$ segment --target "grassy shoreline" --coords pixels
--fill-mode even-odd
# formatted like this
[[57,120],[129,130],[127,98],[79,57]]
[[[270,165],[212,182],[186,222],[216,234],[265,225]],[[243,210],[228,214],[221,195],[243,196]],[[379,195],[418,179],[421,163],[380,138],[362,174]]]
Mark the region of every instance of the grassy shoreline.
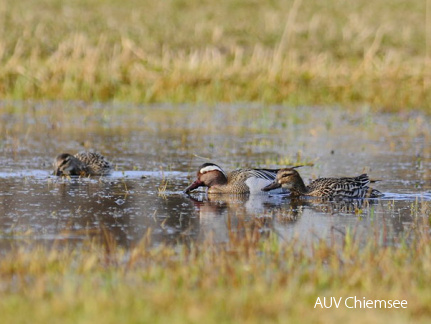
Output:
[[[297,241],[281,242],[274,236],[261,239],[256,228],[246,228],[243,235],[233,234],[226,245],[214,245],[209,241],[188,247],[151,246],[145,237],[140,245],[129,251],[108,244],[104,246],[91,242],[72,248],[19,248],[3,254],[0,263],[0,310],[6,323],[67,323],[166,322],[248,323],[273,322],[303,322],[305,317],[308,322],[354,323],[391,321],[395,323],[415,322],[426,323],[431,316],[431,295],[427,284],[430,280],[431,240],[429,234],[419,233],[411,244],[401,244],[397,247],[380,245],[372,235],[364,247],[351,233],[338,243],[321,241],[308,245]],[[408,300],[407,309],[349,309],[345,307],[326,309],[314,308],[317,297],[346,297],[356,296],[360,299]]]
[[430,109],[431,62],[430,53],[431,41],[426,26],[431,24],[426,18],[426,2],[401,0],[368,2],[364,0],[349,2],[333,0],[324,4],[319,1],[220,1],[216,3],[192,0],[150,1],[71,1],[66,4],[57,0],[47,0],[42,3],[25,0],[4,3],[0,9],[0,60],[3,66],[0,72],[0,95],[7,99],[49,99],[99,101],[117,101],[137,103],[170,102],[174,103],[255,102],[294,105],[336,105],[355,106],[366,104],[381,110]]

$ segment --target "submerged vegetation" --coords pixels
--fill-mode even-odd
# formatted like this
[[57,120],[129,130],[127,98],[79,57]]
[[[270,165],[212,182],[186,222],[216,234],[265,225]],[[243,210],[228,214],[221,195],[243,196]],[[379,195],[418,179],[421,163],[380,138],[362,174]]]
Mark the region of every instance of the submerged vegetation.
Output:
[[[370,234],[365,246],[354,231],[347,232],[342,239],[315,242],[283,241],[273,233],[268,237],[261,236],[259,222],[255,220],[232,229],[228,243],[215,246],[210,239],[203,243],[177,246],[152,246],[148,237],[129,251],[116,246],[107,234],[104,245],[89,241],[76,247],[55,245],[51,248],[34,247],[13,249],[9,252],[2,252],[0,263],[0,309],[4,323],[53,323],[57,322],[84,323],[133,323],[138,322],[217,323],[305,322],[326,323],[362,323],[403,322],[427,323],[431,315],[431,296],[428,284],[431,279],[431,236],[425,232],[416,232],[413,241],[408,244],[401,242],[396,246],[385,246],[379,243],[379,235]],[[349,309],[343,306],[329,309],[314,308],[317,298],[332,297],[356,297],[360,299],[407,300],[407,309]]]
[[99,1],[24,0],[3,2],[0,7],[0,97],[11,99],[81,99],[91,101],[119,101],[139,103],[164,102],[259,102],[295,105],[349,105],[368,104],[377,109],[396,110],[403,108],[417,108],[430,109],[431,61],[431,1],[386,0],[328,1],[264,1],[228,0],[214,1],[180,0],[158,1],[117,0]]

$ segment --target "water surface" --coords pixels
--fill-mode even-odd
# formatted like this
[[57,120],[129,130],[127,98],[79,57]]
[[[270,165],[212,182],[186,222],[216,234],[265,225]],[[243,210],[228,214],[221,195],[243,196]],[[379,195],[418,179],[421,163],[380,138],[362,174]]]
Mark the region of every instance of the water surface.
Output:
[[[263,107],[256,105],[182,106],[131,106],[52,102],[48,103],[3,103],[1,122],[0,185],[0,246],[4,248],[16,245],[78,243],[90,237],[97,240],[112,237],[117,244],[128,247],[138,243],[145,235],[150,235],[153,244],[170,244],[200,242],[210,238],[217,242],[226,242],[232,233],[242,225],[253,226],[262,236],[273,232],[282,240],[299,239],[305,241],[341,237],[348,231],[361,235],[377,235],[383,244],[400,244],[420,230],[428,230],[431,199],[431,173],[430,131],[428,117],[417,113],[402,115],[375,115],[366,109],[358,113],[348,113],[339,108],[315,108]],[[310,164],[299,171],[306,182],[317,177],[354,176],[366,172],[373,178],[380,180],[374,186],[386,195],[381,199],[350,204],[337,204],[306,199],[297,201],[285,196],[245,196],[225,195],[207,196],[202,190],[186,196],[181,191],[194,179],[198,166],[207,161],[215,162],[228,171],[241,166],[276,168],[289,165]],[[61,179],[50,174],[53,157],[62,152],[74,153],[86,149],[94,149],[111,158],[117,169],[110,177]]]

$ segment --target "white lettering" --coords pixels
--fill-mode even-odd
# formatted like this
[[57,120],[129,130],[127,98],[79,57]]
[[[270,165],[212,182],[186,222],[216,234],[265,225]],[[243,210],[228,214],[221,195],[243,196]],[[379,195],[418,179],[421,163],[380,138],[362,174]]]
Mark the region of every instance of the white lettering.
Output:
[[354,306],[348,306],[347,300],[348,302],[349,299],[353,299],[353,297],[349,297],[345,299],[345,306],[348,308],[354,308]]
[[[355,301],[355,307],[353,308],[362,308],[361,305],[362,307],[361,301],[356,299],[356,296],[354,297]],[[359,307],[357,307],[357,303],[359,302]]]
[[326,297],[324,297],[324,307],[327,308],[331,308],[332,306],[332,297],[330,298],[330,302],[331,302],[329,306],[326,305]]
[[338,303],[338,305],[336,299],[337,298],[333,297],[334,301],[334,303],[337,309],[338,309],[338,308],[340,305],[342,298],[342,297],[339,298]]
[[[369,300],[362,296],[362,300],[356,296],[355,296],[345,298],[344,302],[345,308],[357,308],[380,309],[393,308],[397,309],[402,308],[407,308],[408,300],[385,300],[381,299]],[[323,297],[323,302],[320,297],[317,297],[314,307],[320,306],[322,308],[332,308],[333,304],[337,309],[340,307],[343,297],[338,298],[336,297]],[[328,298],[328,300],[325,299]]]
[[[382,308],[382,303],[384,303],[384,308],[386,308],[386,301],[384,300],[375,300],[374,303],[374,307],[377,308]],[[377,306],[377,303],[379,303],[379,306]],[[389,303],[390,305],[390,300]]]

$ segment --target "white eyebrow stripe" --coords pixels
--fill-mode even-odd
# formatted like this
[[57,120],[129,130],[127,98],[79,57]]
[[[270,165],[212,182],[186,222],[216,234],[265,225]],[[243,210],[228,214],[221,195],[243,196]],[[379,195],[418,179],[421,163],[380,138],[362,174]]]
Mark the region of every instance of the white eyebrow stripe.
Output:
[[209,165],[211,166],[207,166],[201,169],[200,168],[200,173],[203,173],[211,171],[217,170],[221,172],[224,172],[220,169],[221,168],[215,165]]
[[224,174],[227,179],[227,176],[225,172],[219,167],[216,165],[210,165],[205,167],[201,169],[200,168],[200,172],[201,174],[211,171],[219,171],[223,174]]

